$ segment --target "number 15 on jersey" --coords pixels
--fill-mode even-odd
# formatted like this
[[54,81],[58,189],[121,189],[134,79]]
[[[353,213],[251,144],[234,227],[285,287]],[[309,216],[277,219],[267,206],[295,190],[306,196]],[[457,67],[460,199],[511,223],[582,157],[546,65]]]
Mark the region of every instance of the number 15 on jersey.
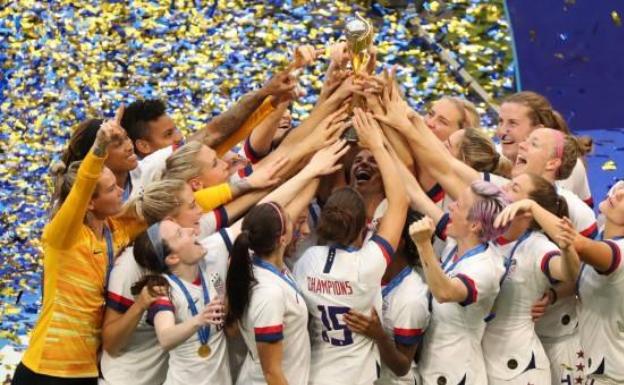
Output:
[[[337,316],[347,313],[349,311],[349,307],[335,306],[325,306],[319,305],[317,307],[321,313],[321,320],[323,325],[322,336],[324,341],[334,346],[345,346],[353,343],[352,333],[348,328],[345,323],[341,323]],[[338,337],[336,331],[342,331],[342,338],[334,338],[334,336]]]

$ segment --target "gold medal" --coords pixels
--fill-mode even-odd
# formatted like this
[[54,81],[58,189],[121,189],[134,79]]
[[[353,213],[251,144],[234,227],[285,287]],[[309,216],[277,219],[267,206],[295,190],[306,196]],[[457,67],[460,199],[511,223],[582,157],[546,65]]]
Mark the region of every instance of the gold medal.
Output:
[[209,356],[211,352],[211,351],[208,345],[206,344],[201,344],[198,350],[198,355],[203,358],[205,358]]

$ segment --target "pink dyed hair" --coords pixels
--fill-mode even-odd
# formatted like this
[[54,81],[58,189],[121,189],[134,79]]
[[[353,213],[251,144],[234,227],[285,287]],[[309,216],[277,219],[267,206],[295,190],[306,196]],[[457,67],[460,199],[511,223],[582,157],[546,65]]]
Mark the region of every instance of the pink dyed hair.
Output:
[[481,230],[479,236],[481,241],[486,242],[496,238],[504,233],[508,227],[494,228],[494,221],[499,213],[509,204],[509,200],[501,189],[493,183],[479,180],[474,182],[470,185],[472,193],[475,195],[475,200],[468,214],[468,220],[475,221],[481,223]]

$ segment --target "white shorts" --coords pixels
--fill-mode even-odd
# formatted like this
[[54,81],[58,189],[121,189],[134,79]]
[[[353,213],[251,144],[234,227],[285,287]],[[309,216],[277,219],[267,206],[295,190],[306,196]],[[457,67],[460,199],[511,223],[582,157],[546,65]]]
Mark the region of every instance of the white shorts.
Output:
[[489,377],[488,378],[488,385],[525,385],[530,384],[551,385],[551,372],[547,369],[539,369],[535,368],[522,373],[514,378],[509,380],[505,380]]
[[553,385],[583,383],[585,376],[584,370],[585,366],[583,350],[582,350],[578,333],[577,331],[574,334],[557,338],[540,338],[546,353],[550,361],[551,380]]

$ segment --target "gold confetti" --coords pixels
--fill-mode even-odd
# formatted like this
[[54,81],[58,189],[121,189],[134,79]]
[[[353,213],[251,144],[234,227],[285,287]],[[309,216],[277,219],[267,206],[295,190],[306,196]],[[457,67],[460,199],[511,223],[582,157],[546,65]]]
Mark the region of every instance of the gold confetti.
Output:
[[608,160],[601,166],[602,170],[607,171],[613,171],[617,170],[617,168],[616,163],[612,160]]
[[611,18],[613,22],[617,27],[621,27],[622,26],[622,22],[621,18],[619,14],[616,10],[613,10],[611,13]]

